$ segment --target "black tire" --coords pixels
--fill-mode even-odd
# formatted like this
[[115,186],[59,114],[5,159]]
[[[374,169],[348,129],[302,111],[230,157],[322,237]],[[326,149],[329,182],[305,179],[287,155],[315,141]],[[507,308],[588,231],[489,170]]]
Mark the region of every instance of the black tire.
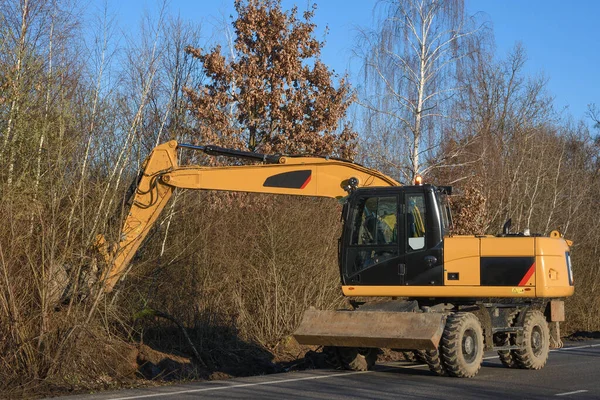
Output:
[[425,363],[426,365],[427,361],[425,351],[421,350],[415,350],[414,353],[418,362]]
[[409,350],[401,351],[405,361],[412,362],[418,362],[417,357],[414,351]]
[[[514,350],[498,350],[497,352],[500,360],[502,364],[506,367],[511,368],[518,368],[518,364],[516,359]],[[499,333],[494,336],[494,342],[496,346],[502,347],[506,346],[515,345],[516,343],[514,335],[511,335],[507,333]],[[512,327],[516,318],[518,314],[518,309],[515,309],[508,314],[506,318],[506,327]]]
[[340,357],[339,352],[337,347],[331,346],[324,346],[322,351],[325,357],[325,363],[330,367],[336,369],[342,369],[343,367]]
[[442,336],[440,348],[445,369],[450,376],[465,378],[474,377],[479,372],[483,360],[484,348],[483,330],[478,319],[474,314],[470,313],[459,312],[448,316],[445,328]]
[[516,343],[520,348],[514,352],[515,358],[517,363],[520,368],[538,370],[544,367],[547,361],[549,353],[550,335],[548,324],[542,312],[535,310],[526,311],[523,327],[523,334],[517,337]]
[[337,368],[341,368],[354,371],[365,371],[371,369],[375,364],[379,353],[378,349],[366,348],[362,349],[349,347],[332,347],[326,346],[323,351],[326,352],[327,363],[333,367]]
[[427,363],[427,362],[424,350],[400,350],[400,351],[403,355],[405,361],[417,363]]
[[419,352],[424,356],[426,364],[427,364],[431,372],[439,376],[443,376],[447,375],[446,371],[443,364],[441,360],[440,354],[438,350],[424,350]]

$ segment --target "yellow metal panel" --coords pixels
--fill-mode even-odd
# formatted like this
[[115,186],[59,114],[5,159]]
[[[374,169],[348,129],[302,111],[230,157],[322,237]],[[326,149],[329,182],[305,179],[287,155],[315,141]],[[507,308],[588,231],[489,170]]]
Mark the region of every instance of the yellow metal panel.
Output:
[[[460,286],[471,285],[476,286],[480,286],[480,256],[479,258],[480,239],[472,236],[459,236],[455,237],[449,237],[444,239],[444,285]],[[455,280],[448,280],[448,274],[452,273],[458,274],[459,279]]]
[[535,238],[536,242],[536,256],[564,256],[565,252],[569,251],[569,247],[567,245],[565,240],[561,238],[538,237],[540,238]]
[[491,297],[514,298],[531,298],[536,296],[535,288],[527,287],[468,286],[355,286],[347,285],[342,287],[344,296],[353,297],[361,296],[368,297],[435,297],[439,298],[444,297]]
[[574,286],[564,286],[542,287],[538,286],[537,291],[537,297],[552,298],[568,297],[574,295]]
[[118,246],[115,252],[109,249],[103,237],[97,239],[97,243],[105,248],[100,252],[105,256],[108,266],[102,273],[101,281],[104,285],[104,290],[109,292],[124,273],[128,264],[141,244],[173,193],[173,187],[162,185],[155,185],[154,175],[164,170],[178,166],[176,149],[178,144],[174,141],[170,141],[155,148],[144,163],[143,174],[138,184],[133,203],[122,228]]
[[534,246],[535,240],[531,237],[486,237],[481,239],[481,257],[487,257],[492,256],[503,257],[534,256]]
[[[344,188],[350,178],[357,178],[359,187],[384,186],[395,186],[399,184],[382,174],[367,169],[358,165],[336,160],[319,160],[315,163],[310,163],[308,158],[304,164],[295,163],[214,167],[181,167],[168,172],[162,176],[162,181],[172,187],[192,189],[233,191],[278,194],[340,198],[348,195]],[[311,178],[303,188],[295,188],[264,186],[265,179],[277,174],[304,170],[311,170]]]
[[536,238],[536,284],[538,296],[543,297],[564,297],[572,295],[574,291],[572,286],[569,285],[569,279],[566,258],[566,253],[570,250],[565,240],[559,237],[553,238],[543,238]]
[[565,255],[560,256],[544,256],[546,257],[536,256],[536,262],[537,275],[536,285],[542,297],[545,289],[552,288],[565,288],[569,287],[569,281]]

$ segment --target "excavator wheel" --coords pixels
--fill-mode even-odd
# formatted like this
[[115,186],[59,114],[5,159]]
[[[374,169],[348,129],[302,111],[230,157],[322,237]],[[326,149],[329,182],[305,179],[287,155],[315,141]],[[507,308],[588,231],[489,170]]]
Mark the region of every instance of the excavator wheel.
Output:
[[523,328],[523,334],[517,337],[516,343],[520,348],[514,352],[515,358],[517,363],[520,368],[538,370],[544,367],[547,361],[549,353],[550,335],[548,324],[542,312],[535,310],[530,310],[526,312]]
[[425,352],[426,351],[418,350],[404,350],[400,352],[402,353],[405,360],[410,362],[421,363],[427,363]]
[[425,351],[421,350],[413,350],[414,353],[417,361],[423,363],[427,363],[427,361]]
[[[518,366],[515,355],[515,350],[498,350],[497,352],[500,360],[502,364],[506,367],[511,368],[517,368]],[[498,333],[494,335],[494,342],[496,346],[501,347],[515,345],[515,341],[514,337],[507,333]],[[512,327],[517,316],[520,310],[515,309],[506,316],[506,327]]]
[[415,352],[410,350],[403,350],[405,351],[401,351],[405,361],[412,362],[418,362],[417,357]]
[[335,368],[341,368],[354,371],[365,371],[371,369],[376,363],[378,355],[378,349],[371,348],[367,348],[339,347],[327,346],[322,350],[326,355],[326,359],[328,364]]
[[483,330],[477,317],[471,313],[460,312],[449,315],[445,327],[440,344],[441,353],[445,369],[450,376],[466,378],[474,377],[479,371],[483,360],[484,348]]
[[424,350],[420,351],[424,355],[425,361],[429,368],[431,372],[439,376],[443,376],[448,375],[441,360],[440,353],[438,350]]
[[338,348],[333,346],[323,346],[322,352],[325,357],[325,363],[332,368],[337,369],[342,369],[342,363],[340,359]]

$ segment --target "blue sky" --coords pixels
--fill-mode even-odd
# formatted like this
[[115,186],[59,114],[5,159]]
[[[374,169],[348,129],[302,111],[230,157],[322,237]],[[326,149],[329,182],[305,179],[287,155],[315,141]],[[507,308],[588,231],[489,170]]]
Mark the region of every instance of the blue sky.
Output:
[[[481,11],[493,25],[497,47],[497,54],[504,57],[518,40],[525,46],[528,55],[527,72],[531,74],[543,73],[549,80],[548,89],[555,98],[556,109],[577,118],[583,118],[589,102],[600,105],[600,0],[575,0],[571,1],[547,0],[466,0],[466,5],[469,15]],[[323,61],[340,74],[349,69],[356,74],[357,63],[352,61],[352,51],[359,27],[370,27],[373,23],[373,6],[376,1],[358,0],[282,0],[286,9],[297,3],[300,12],[316,1],[318,6],[314,20],[318,27],[321,36],[325,25],[329,27],[326,46],[322,55]],[[233,0],[171,0],[169,4],[170,13],[180,13],[186,20],[202,23],[203,36],[210,37],[213,26],[222,20],[222,15],[228,16],[234,14]],[[111,11],[116,15],[120,25],[126,29],[135,29],[145,10],[155,14],[158,0],[106,0]],[[105,0],[92,0],[92,4],[101,5]]]
[[600,104],[600,1],[588,0],[561,1],[555,0],[528,0],[514,1],[468,0],[467,6],[470,11],[484,11],[493,25],[499,54],[506,54],[518,40],[524,44],[528,54],[527,70],[530,74],[543,73],[549,80],[548,89],[555,97],[555,105],[558,110],[568,107],[568,111],[576,118],[583,117],[588,103]]

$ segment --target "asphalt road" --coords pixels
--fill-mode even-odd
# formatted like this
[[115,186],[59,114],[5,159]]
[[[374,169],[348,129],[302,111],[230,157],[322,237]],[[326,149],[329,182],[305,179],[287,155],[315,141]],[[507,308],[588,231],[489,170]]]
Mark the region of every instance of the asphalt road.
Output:
[[537,371],[504,368],[494,353],[487,353],[480,373],[475,378],[465,379],[433,376],[425,365],[400,362],[377,365],[373,371],[361,372],[350,372],[331,370],[313,370],[218,381],[199,382],[190,384],[67,397],[68,400],[81,399],[87,400],[106,399],[204,399],[338,399],[546,399],[552,397],[571,399],[600,399],[600,340],[580,342],[568,342],[563,349],[552,350],[548,363],[544,369]]

